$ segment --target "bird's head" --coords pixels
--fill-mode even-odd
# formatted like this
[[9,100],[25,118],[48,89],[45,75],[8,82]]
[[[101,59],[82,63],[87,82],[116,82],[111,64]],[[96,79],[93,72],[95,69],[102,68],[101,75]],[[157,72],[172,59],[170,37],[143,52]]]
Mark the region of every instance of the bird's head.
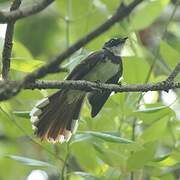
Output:
[[126,37],[124,38],[113,38],[108,41],[104,44],[103,49],[106,49],[113,53],[114,55],[119,56],[120,56],[122,49],[125,43],[128,38]]

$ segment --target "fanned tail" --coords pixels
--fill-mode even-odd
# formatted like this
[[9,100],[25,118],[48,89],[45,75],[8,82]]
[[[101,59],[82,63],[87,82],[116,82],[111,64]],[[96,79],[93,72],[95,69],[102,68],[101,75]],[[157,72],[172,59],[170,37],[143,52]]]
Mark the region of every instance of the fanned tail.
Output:
[[49,97],[42,100],[37,103],[33,109],[30,114],[31,118],[31,122],[32,122],[35,130],[35,134],[43,140],[46,139],[50,142],[54,143],[59,142],[61,143],[65,141],[68,141],[77,128],[79,115],[80,113],[81,108],[85,95],[81,92],[75,90],[71,90],[67,91],[63,90],[57,92]]

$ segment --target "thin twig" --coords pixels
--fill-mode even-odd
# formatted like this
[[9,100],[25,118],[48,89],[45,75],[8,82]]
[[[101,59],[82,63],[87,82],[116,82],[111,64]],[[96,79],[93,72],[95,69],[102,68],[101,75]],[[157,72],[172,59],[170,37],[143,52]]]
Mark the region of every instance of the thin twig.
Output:
[[67,147],[66,154],[62,168],[61,173],[61,177],[60,175],[61,179],[61,180],[65,180],[66,179],[65,172],[66,170],[67,172],[66,168],[68,167],[67,164],[68,166],[68,162],[70,155],[70,146],[68,145],[70,145],[68,142]]
[[175,78],[178,74],[180,71],[180,63],[178,63],[176,67],[174,69],[169,76],[166,81],[171,82],[173,82]]
[[[12,48],[13,44],[12,42],[13,40],[14,29],[15,21],[8,22],[5,36],[5,40],[2,54],[2,78],[5,80],[7,80],[9,77],[10,64]],[[11,12],[19,8],[21,3],[21,0],[14,0],[11,6],[10,11]]]
[[11,12],[4,12],[0,11],[0,23],[7,23],[12,21],[16,21],[17,20],[28,16],[33,15],[41,11],[47,7],[48,6],[56,0],[43,0],[37,3],[35,3],[31,6],[22,8],[22,9],[15,10]]
[[[136,126],[137,118],[134,118],[132,124],[132,129],[131,140],[134,141],[135,141],[136,135]],[[134,176],[135,176],[133,169],[130,173],[130,180],[134,180]],[[132,155],[135,153],[132,151],[131,154]]]

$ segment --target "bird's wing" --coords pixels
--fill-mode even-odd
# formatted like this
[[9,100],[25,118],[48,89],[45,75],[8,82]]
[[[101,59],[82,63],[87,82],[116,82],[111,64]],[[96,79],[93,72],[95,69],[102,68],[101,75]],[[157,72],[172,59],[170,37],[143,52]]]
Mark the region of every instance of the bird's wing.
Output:
[[104,51],[98,51],[96,52],[95,52],[91,54],[71,71],[71,72],[66,79],[67,80],[79,80],[83,79],[84,76],[99,62],[105,58],[105,56],[103,52]]
[[[102,92],[93,92],[88,95],[88,100],[91,106],[91,116],[94,117],[96,116],[103,106],[107,100],[111,93],[112,92],[106,91]],[[122,72],[119,71],[119,72],[106,82],[106,83],[117,84],[120,77],[122,73]]]

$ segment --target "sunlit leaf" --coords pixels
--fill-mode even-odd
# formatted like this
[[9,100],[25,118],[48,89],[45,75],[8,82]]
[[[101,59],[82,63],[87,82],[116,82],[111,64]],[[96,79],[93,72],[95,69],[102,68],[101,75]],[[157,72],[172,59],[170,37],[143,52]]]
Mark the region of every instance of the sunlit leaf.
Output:
[[162,156],[162,155],[159,157],[158,157],[151,162],[150,161],[150,165],[157,167],[168,167],[173,166],[177,164],[179,162],[180,158],[179,152],[174,151],[169,154],[166,154]]
[[162,159],[157,161],[156,159],[156,164],[158,167],[163,166],[167,167],[168,166],[172,166],[178,163],[178,161],[174,158],[171,156],[167,156]]
[[38,68],[44,64],[44,62],[42,61],[31,59],[23,59],[13,58],[11,64],[11,69],[17,70],[18,71],[27,72],[31,72]]

